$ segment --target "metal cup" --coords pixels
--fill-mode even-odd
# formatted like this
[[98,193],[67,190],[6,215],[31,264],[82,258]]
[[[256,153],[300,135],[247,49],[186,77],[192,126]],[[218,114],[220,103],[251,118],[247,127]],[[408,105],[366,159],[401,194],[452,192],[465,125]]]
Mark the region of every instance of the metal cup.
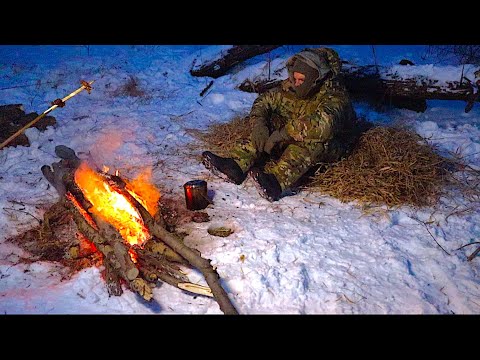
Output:
[[207,194],[207,182],[202,180],[191,180],[184,184],[184,188],[186,204],[187,209],[192,210],[201,210],[206,208],[211,202]]

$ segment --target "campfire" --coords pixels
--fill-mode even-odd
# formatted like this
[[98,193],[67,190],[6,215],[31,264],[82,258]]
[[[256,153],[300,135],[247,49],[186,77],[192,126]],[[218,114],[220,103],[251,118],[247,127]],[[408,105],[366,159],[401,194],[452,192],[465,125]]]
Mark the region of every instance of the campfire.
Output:
[[[151,235],[146,227],[138,210],[127,199],[127,198],[113,188],[104,178],[105,177],[95,171],[86,163],[82,163],[75,172],[74,179],[76,184],[81,190],[86,200],[90,202],[92,206],[89,211],[115,227],[127,244],[131,246],[136,245],[142,246],[145,242],[151,238]],[[126,183],[125,190],[131,195],[154,217],[158,207],[159,191],[152,185],[148,183],[144,183],[143,188],[146,191],[137,191],[142,189],[142,185],[137,180],[130,183]],[[77,206],[78,210],[82,212],[83,208],[77,203],[73,195],[67,193],[67,198]],[[105,169],[108,175],[108,168]]]
[[[42,172],[46,178],[55,188],[60,196],[59,204],[71,214],[78,230],[80,247],[100,254],[105,270],[105,279],[109,295],[122,295],[122,284],[149,301],[153,298],[152,290],[159,280],[189,292],[215,298],[224,314],[233,314],[237,313],[219,282],[219,275],[207,259],[202,258],[199,252],[185,245],[179,236],[167,230],[166,224],[158,210],[161,193],[149,180],[150,174],[146,172],[131,180],[121,177],[118,172],[111,176],[107,167],[102,170],[92,168],[87,162],[80,160],[72,149],[64,146],[57,146],[55,152],[62,160],[49,166],[42,166]],[[208,287],[191,283],[181,268],[182,265],[197,268],[204,276]],[[50,216],[47,211],[44,218],[47,229]]]

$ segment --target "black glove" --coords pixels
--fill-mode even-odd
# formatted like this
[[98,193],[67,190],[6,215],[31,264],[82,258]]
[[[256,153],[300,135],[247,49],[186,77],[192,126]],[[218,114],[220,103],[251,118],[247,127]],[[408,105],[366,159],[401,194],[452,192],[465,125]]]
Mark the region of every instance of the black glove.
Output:
[[269,137],[269,130],[267,126],[263,125],[258,125],[253,128],[253,130],[251,136],[251,140],[253,145],[259,153],[263,151],[266,142]]
[[279,142],[290,139],[290,137],[286,132],[285,128],[280,129],[282,130],[275,130],[269,137],[266,142],[264,147],[264,151],[269,154],[275,145]]

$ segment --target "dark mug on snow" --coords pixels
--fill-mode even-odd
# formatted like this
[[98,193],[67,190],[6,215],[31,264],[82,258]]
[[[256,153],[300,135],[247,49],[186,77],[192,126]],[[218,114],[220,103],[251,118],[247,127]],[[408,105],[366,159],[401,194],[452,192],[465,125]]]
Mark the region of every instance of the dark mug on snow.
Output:
[[201,210],[206,208],[211,202],[207,194],[207,185],[206,181],[200,180],[191,180],[184,184],[184,188],[186,204],[187,209],[192,210]]

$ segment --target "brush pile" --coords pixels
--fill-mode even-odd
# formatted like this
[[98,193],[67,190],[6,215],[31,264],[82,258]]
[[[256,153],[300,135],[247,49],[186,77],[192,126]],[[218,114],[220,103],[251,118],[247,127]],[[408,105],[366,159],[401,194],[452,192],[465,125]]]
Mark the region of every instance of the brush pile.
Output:
[[220,156],[227,157],[229,156],[231,150],[238,144],[245,140],[249,140],[253,127],[253,123],[248,116],[244,117],[238,116],[228,122],[220,124],[214,124],[208,127],[207,131],[201,131],[197,129],[188,129],[187,132],[197,139],[201,141],[205,147],[201,150],[208,150]]
[[351,155],[335,164],[321,168],[316,172],[308,186],[310,190],[316,191],[336,197],[343,202],[356,201],[363,204],[372,205],[386,205],[390,207],[403,205],[422,206],[430,206],[436,204],[438,200],[452,180],[451,173],[459,165],[450,160],[439,155],[433,146],[428,144],[422,137],[410,130],[390,127],[378,126],[366,131],[360,138]]

